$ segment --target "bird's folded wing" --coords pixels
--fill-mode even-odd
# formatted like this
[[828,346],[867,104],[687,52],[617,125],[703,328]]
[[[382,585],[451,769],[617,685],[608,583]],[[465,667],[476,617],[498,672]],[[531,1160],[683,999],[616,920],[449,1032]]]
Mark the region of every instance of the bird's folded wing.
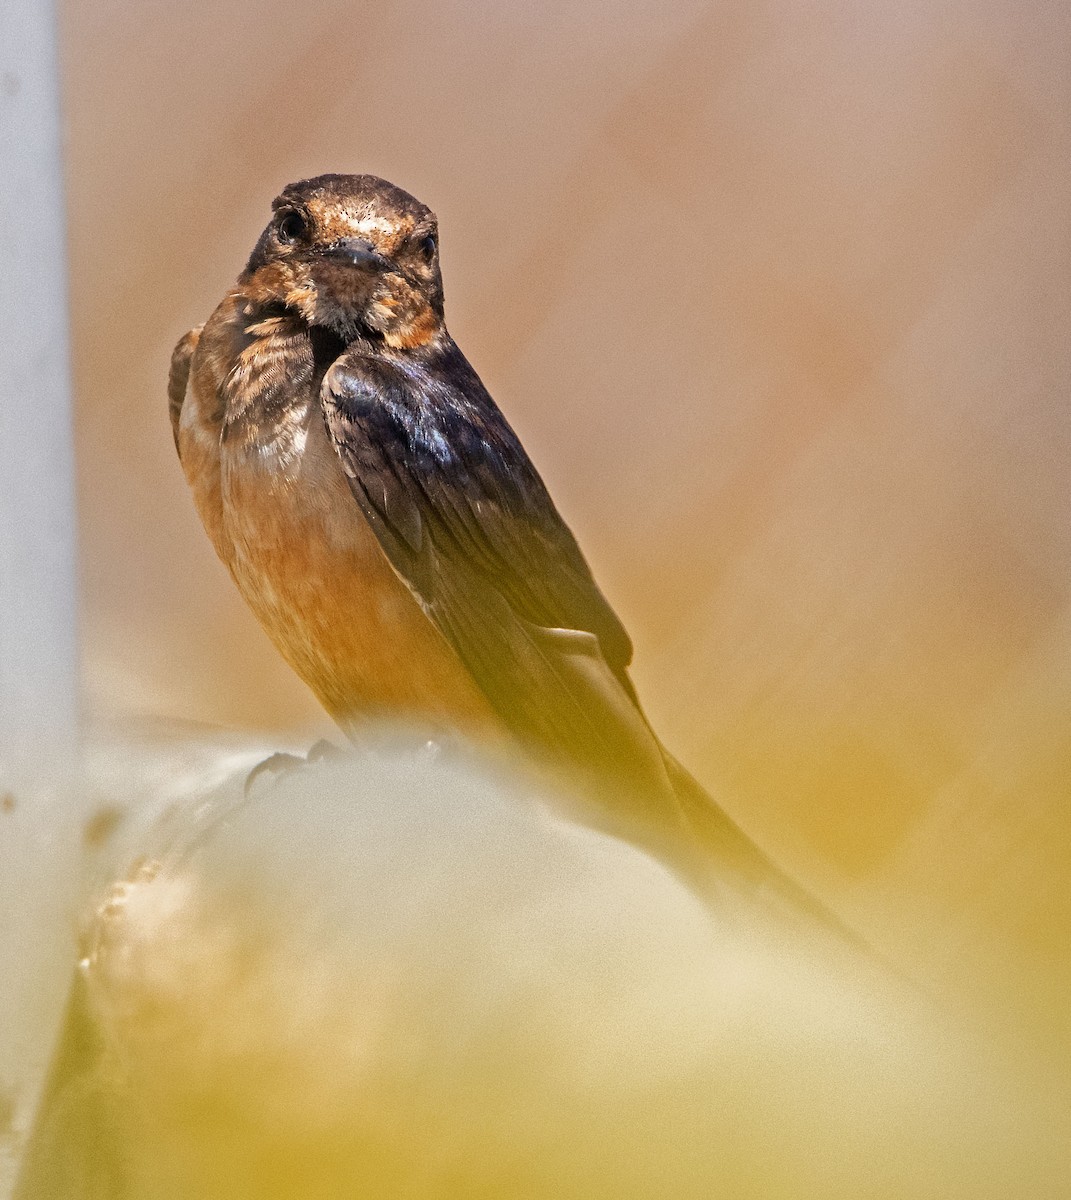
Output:
[[191,360],[199,340],[202,327],[200,326],[186,333],[178,342],[173,352],[170,365],[168,384],[169,415],[176,447],[179,443],[179,424],[186,393],[190,370]]
[[524,740],[583,769],[664,790],[667,785],[660,747],[638,707],[626,670],[632,652],[628,636],[596,585],[578,547],[517,438],[458,350],[434,366],[398,364],[350,349],[326,373],[321,394],[326,422],[356,499],[394,567],[466,665],[500,716]]

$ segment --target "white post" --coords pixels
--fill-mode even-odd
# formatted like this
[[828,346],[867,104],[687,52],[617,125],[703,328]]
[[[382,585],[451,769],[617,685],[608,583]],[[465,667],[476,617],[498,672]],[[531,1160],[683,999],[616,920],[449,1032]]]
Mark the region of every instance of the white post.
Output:
[[0,1198],[9,1191],[18,1138],[32,1114],[73,965],[72,912],[78,884],[78,805],[67,769],[73,761],[77,734],[77,633],[73,453],[68,357],[68,328],[58,66],[53,0],[0,0],[0,505],[0,1125]]
[[74,497],[59,92],[53,5],[45,0],[2,0],[0,42],[0,285],[0,760],[26,767],[39,762],[49,746],[69,746],[76,730],[77,692]]

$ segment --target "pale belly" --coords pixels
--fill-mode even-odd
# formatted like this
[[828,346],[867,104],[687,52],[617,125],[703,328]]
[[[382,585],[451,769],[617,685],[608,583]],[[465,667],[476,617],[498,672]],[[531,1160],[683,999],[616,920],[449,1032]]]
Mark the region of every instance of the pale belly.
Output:
[[317,406],[295,432],[297,443],[285,453],[223,447],[221,459],[222,545],[220,549],[244,597],[282,654],[347,732],[355,733],[363,720],[382,719],[460,731],[483,738],[500,736],[501,726],[463,664],[393,571],[352,495]]

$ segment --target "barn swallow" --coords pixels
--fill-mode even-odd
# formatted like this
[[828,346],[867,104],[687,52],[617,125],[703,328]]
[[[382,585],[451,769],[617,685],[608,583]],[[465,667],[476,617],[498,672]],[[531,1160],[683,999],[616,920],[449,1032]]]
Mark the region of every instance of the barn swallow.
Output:
[[327,174],[285,187],[240,277],[207,322],[181,339],[173,355],[169,384],[170,414],[178,453],[204,526],[242,594],[280,651],[351,739],[377,717],[518,745],[529,758],[566,773],[596,799],[590,822],[643,845],[673,863],[730,859],[750,876],[768,881],[779,874],[662,745],[645,718],[628,672],[633,647],[518,438],[445,328],[436,215],[404,190],[373,176]]

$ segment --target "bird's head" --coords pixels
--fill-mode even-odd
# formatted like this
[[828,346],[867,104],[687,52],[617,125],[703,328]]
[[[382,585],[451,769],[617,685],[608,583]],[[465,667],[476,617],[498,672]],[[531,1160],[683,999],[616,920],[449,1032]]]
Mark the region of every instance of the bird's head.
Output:
[[273,217],[260,238],[239,281],[244,292],[259,303],[284,305],[311,325],[327,327],[347,341],[358,335],[380,338],[394,348],[415,348],[432,342],[442,330],[443,302],[435,214],[408,193],[376,176],[328,174],[289,185],[273,202]]

